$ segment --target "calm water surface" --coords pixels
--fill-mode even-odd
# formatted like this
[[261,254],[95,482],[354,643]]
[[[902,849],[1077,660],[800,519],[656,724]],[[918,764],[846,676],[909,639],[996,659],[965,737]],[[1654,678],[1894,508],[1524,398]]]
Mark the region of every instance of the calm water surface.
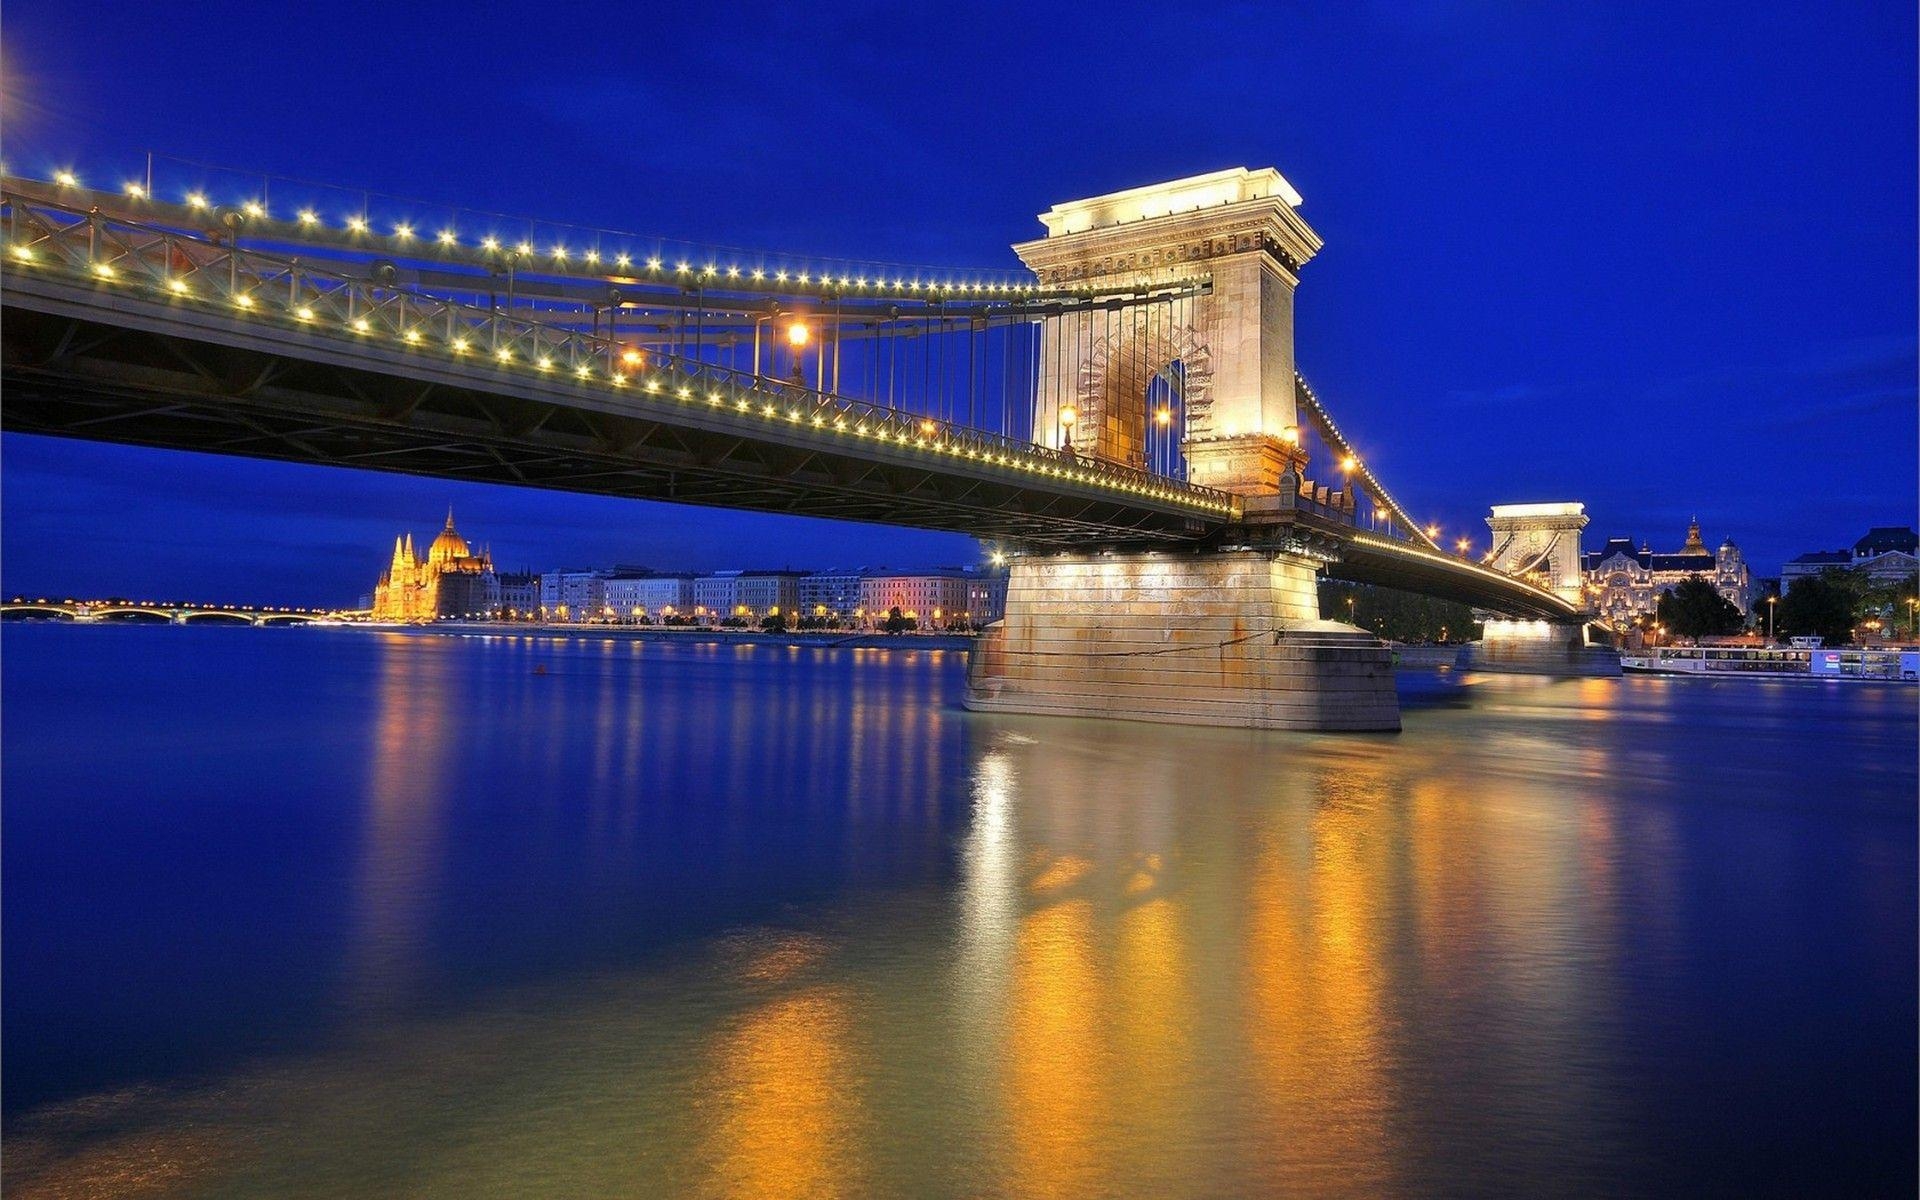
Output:
[[283,629],[8,626],[4,632],[4,1186],[8,1196],[575,1196],[1912,1195],[1915,1189],[1916,701],[1914,689],[1701,681],[1409,680],[1405,732],[1390,736],[1311,736],[976,715],[958,709],[964,656]]

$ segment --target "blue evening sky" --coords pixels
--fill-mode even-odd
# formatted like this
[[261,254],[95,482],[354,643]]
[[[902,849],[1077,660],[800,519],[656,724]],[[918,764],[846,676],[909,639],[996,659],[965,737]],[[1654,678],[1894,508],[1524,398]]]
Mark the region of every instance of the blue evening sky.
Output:
[[[1463,3],[1129,5],[653,4],[639,6],[187,3],[119,6],[122,20],[52,0],[10,0],[3,32],[6,162],[16,169],[114,172],[145,150],[483,208],[731,244],[904,262],[1000,265],[1052,202],[1235,165],[1280,167],[1327,247],[1306,270],[1298,302],[1299,361],[1374,465],[1408,507],[1484,539],[1488,503],[1579,498],[1593,515],[1588,544],[1618,533],[1673,548],[1696,511],[1710,543],[1732,535],[1767,575],[1792,553],[1849,543],[1869,525],[1914,521],[1916,489],[1915,21],[1912,2],[1689,6]],[[277,602],[347,602],[368,588],[398,530],[430,534],[448,503],[505,566],[632,562],[694,567],[971,562],[973,542],[954,536],[10,436],[0,473],[6,591],[131,593]]]

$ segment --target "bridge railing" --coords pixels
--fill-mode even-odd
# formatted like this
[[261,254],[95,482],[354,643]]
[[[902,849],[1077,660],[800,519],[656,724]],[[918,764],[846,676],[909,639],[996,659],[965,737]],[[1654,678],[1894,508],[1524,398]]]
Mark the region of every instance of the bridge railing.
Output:
[[609,395],[651,418],[664,406],[702,409],[764,433],[771,426],[798,427],[1090,488],[1115,497],[1168,505],[1210,520],[1228,520],[1236,511],[1236,498],[1228,493],[1107,461],[1063,452],[935,417],[658,351],[640,352],[616,338],[551,325],[397,284],[371,263],[371,279],[188,232],[7,190],[0,193],[0,221],[10,270],[56,271],[103,286],[147,291],[168,303],[208,310],[343,342],[359,342],[442,356],[444,362],[516,372]]

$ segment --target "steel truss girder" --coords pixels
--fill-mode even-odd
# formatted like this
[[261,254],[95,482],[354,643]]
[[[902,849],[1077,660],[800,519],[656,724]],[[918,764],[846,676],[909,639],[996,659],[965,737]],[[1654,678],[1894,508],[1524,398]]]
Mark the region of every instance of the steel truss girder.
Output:
[[120,330],[114,339],[97,338],[91,320],[7,306],[3,365],[6,403],[0,410],[0,429],[605,494],[948,530],[1048,547],[1191,543],[1216,527],[1177,514],[840,453],[818,446],[792,446],[622,414],[589,413],[557,404],[137,330]]

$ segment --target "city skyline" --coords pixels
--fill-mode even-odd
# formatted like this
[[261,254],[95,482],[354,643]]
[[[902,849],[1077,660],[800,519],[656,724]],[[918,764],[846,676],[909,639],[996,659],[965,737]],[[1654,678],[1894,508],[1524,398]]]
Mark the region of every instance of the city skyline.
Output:
[[[530,48],[526,79],[503,89],[484,133],[458,104],[410,114],[421,126],[406,151],[331,142],[304,101],[266,87],[269,64],[241,64],[214,81],[175,78],[167,46],[192,30],[102,31],[83,66],[55,53],[66,35],[50,12],[23,11],[9,27],[11,117],[9,166],[114,170],[143,148],[557,219],[908,261],[1011,263],[1007,243],[1036,233],[1032,214],[1069,195],[1235,163],[1279,165],[1299,187],[1328,248],[1304,273],[1299,308],[1301,363],[1369,438],[1366,449],[1417,511],[1484,544],[1487,505],[1576,497],[1589,504],[1599,536],[1657,537],[1693,516],[1740,542],[1759,573],[1872,525],[1913,521],[1913,181],[1895,169],[1912,142],[1911,92],[1911,14],[1859,9],[1810,26],[1775,11],[1733,28],[1708,18],[1587,13],[1530,13],[1495,47],[1472,12],[1294,14],[1286,100],[1233,83],[1224,96],[1253,119],[1219,128],[1205,116],[1222,96],[1119,97],[1102,117],[1070,110],[976,156],[967,132],[1017,102],[993,93],[963,123],[942,117],[925,136],[875,116],[866,141],[837,137],[862,89],[898,72],[947,80],[959,66],[843,12],[806,18],[825,59],[792,83],[816,104],[733,103],[731,121],[692,123],[693,157],[725,163],[719,184],[648,148],[612,149],[541,76],[561,70],[602,101],[677,103],[617,42],[570,48],[564,63]],[[635,541],[695,570],[745,561],[949,563],[974,556],[964,537],[7,436],[3,501],[9,587],[223,594],[278,562],[265,603],[358,591],[367,547],[398,513],[458,506],[490,530],[503,562],[539,545],[558,563],[631,560]],[[437,77],[480,32],[401,15],[363,53]],[[798,17],[745,22],[729,52],[698,50],[721,78],[777,65]],[[355,21],[280,16],[282,39],[320,52],[353,36]],[[1221,26],[1213,43],[1251,80],[1270,63]],[[1839,467],[1815,486],[1781,480],[1825,448]],[[1094,133],[1116,122],[1143,135],[1118,154]],[[1081,54],[1121,53],[1118,34],[1097,33]],[[130,112],[101,108],[107,94],[143,96]],[[794,147],[831,141],[837,151],[819,161]],[[1031,50],[1045,34],[1005,26]]]

